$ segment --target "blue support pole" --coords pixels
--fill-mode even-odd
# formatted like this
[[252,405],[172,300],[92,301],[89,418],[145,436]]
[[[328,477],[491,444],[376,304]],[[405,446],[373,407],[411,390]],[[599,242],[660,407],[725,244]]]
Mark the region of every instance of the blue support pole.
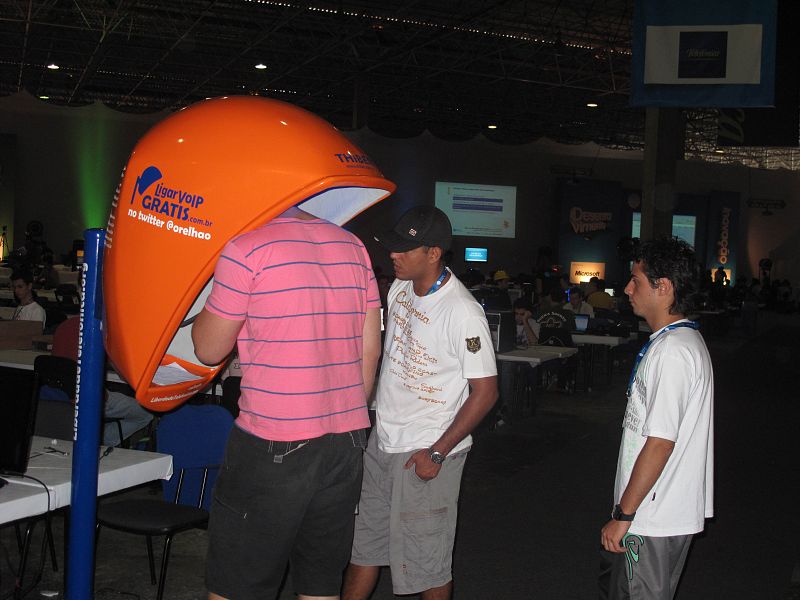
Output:
[[77,396],[73,429],[73,441],[71,504],[71,514],[67,556],[67,600],[90,600],[93,596],[93,583],[96,513],[102,398],[104,381],[105,359],[101,327],[102,307],[102,288],[101,284],[102,260],[105,232],[101,229],[91,229],[84,232],[85,258],[83,269],[78,363]]

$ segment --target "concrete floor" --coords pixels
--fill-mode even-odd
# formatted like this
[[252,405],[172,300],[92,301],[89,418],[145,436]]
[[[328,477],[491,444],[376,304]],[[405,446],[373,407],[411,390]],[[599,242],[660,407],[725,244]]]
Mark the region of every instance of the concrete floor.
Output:
[[[611,388],[569,396],[549,392],[541,393],[535,416],[478,436],[467,464],[463,485],[454,566],[456,599],[530,599],[559,600],[596,598],[599,532],[610,511],[627,372],[616,371]],[[745,341],[734,329],[725,339],[709,339],[716,376],[716,518],[709,522],[705,533],[696,538],[678,594],[678,599],[800,599],[800,522],[797,499],[800,486],[798,427],[800,408],[796,382],[800,379],[800,317],[766,316],[759,338]],[[149,584],[144,539],[104,530],[97,548],[96,600],[154,598],[156,589]],[[206,543],[205,531],[192,531],[175,537],[165,597],[172,600],[204,599],[203,569]],[[0,530],[3,552],[1,594],[13,586],[9,568],[17,559],[12,527]],[[42,582],[26,597],[38,599],[45,590],[63,593],[61,573],[54,573],[46,563]],[[372,600],[393,599],[388,572],[384,572]],[[152,486],[126,493],[135,496],[158,493]],[[28,575],[38,571],[39,561],[34,558]],[[295,597],[287,588],[279,599]],[[56,519],[58,538],[61,519]]]

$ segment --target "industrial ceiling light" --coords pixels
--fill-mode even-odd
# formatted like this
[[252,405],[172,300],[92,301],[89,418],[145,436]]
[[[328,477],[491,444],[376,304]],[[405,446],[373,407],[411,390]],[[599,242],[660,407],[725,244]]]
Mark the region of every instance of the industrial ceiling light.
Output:
[[597,108],[598,106],[598,104],[594,102],[590,102],[586,104],[587,107],[592,108]]
[[255,69],[262,70],[263,70],[267,69],[267,65],[266,65],[263,63],[259,63],[255,65]]
[[54,63],[49,63],[51,64],[47,65],[47,68],[51,70],[57,70],[60,68],[59,65],[58,65]]
[[488,129],[492,129],[493,130],[498,128],[499,127],[495,124],[488,124],[487,127]]
[[49,96],[45,95],[40,95],[38,99],[47,100],[49,99]]

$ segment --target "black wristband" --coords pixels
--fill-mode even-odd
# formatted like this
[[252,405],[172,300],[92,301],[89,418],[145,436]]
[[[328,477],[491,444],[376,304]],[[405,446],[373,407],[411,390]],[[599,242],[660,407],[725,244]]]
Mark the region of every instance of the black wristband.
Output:
[[620,505],[616,504],[612,513],[612,520],[631,522],[634,520],[636,513],[629,514],[625,514],[622,510]]

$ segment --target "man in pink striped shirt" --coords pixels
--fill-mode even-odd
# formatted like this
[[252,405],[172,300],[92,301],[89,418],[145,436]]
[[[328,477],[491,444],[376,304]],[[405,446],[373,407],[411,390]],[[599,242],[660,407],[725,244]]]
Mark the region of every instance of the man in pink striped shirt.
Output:
[[238,345],[242,374],[240,413],[228,444],[225,461],[215,487],[210,523],[207,580],[210,598],[275,598],[288,562],[296,591],[301,599],[338,598],[342,572],[347,563],[352,542],[354,509],[360,492],[364,430],[369,424],[366,401],[373,383],[380,350],[380,300],[370,261],[362,242],[342,228],[293,207],[259,229],[237,237],[226,246],[216,266],[213,289],[192,330],[196,356],[207,364],[219,364]]

